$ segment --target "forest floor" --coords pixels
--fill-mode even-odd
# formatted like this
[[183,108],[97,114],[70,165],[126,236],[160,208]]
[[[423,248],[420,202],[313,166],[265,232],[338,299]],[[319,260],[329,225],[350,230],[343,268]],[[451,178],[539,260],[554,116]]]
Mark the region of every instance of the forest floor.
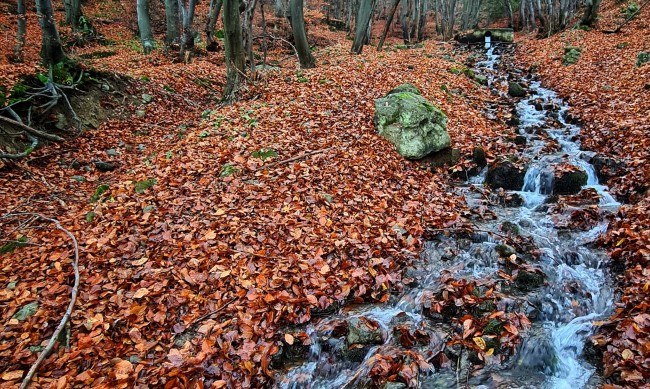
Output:
[[[7,241],[28,240],[11,252],[0,254],[0,354],[3,385],[15,386],[36,358],[68,304],[73,271],[69,259],[73,249],[68,236],[32,214],[55,218],[79,240],[81,284],[65,347],[58,347],[39,370],[37,385],[121,387],[147,385],[172,387],[198,384],[264,386],[273,380],[273,356],[294,339],[282,335],[284,325],[308,322],[312,316],[345,302],[382,302],[402,288],[403,269],[418,257],[428,230],[466,228],[467,206],[453,191],[453,175],[472,167],[472,150],[481,145],[490,161],[518,151],[513,132],[503,121],[487,119],[483,108],[496,97],[461,71],[468,55],[451,44],[429,40],[420,48],[400,50],[394,37],[382,53],[367,46],[361,56],[349,54],[350,43],[342,32],[331,31],[312,14],[308,33],[317,45],[315,69],[298,70],[292,53],[276,46],[270,55],[279,68],[262,72],[245,88],[241,101],[225,107],[218,103],[224,80],[223,54],[203,51],[189,64],[177,63],[161,50],[144,57],[127,23],[104,1],[85,12],[107,40],[104,44],[67,49],[86,67],[102,71],[111,96],[98,104],[115,113],[112,119],[61,144],[51,144],[16,162],[0,162],[0,238]],[[575,30],[545,40],[523,39],[518,48],[522,64],[536,65],[543,80],[564,95],[584,122],[583,145],[624,161],[626,174],[608,182],[628,202],[603,241],[624,270],[620,276],[622,298],[617,316],[603,326],[598,343],[605,351],[605,369],[622,383],[637,386],[650,378],[650,357],[647,268],[649,244],[647,183],[648,179],[648,64],[634,68],[635,54],[647,45],[649,9],[615,36]],[[373,129],[374,100],[404,82],[413,83],[449,116],[448,130],[462,157],[455,166],[433,169],[404,160]],[[7,64],[15,22],[3,8],[0,24],[8,43],[0,49],[2,83],[8,92],[26,75],[44,71],[37,65],[39,41],[35,15],[30,14],[24,65]],[[583,46],[581,61],[566,68],[560,64],[566,43]],[[96,168],[99,161],[113,164],[116,169],[106,172]],[[605,16],[614,19],[618,6],[612,5]],[[107,53],[105,58],[88,58],[99,52]]]

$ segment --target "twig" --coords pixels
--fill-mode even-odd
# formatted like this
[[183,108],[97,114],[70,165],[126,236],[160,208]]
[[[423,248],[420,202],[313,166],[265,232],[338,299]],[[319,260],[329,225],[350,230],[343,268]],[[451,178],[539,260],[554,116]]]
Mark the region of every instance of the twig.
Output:
[[326,148],[299,155],[285,160],[275,162],[268,165],[264,165],[257,169],[255,170],[258,170],[264,168],[270,168],[278,165],[292,162],[297,160],[328,151],[334,148],[334,146],[333,146]]
[[183,333],[187,331],[189,329],[195,326],[202,321],[213,315],[217,314],[238,299],[237,297],[234,297],[219,308],[215,310],[209,312],[195,319],[187,326],[185,331],[183,331]]
[[646,4],[650,3],[650,0],[646,0],[637,10],[637,11],[631,14],[622,24],[618,25],[616,29],[612,30],[604,30],[601,32],[608,34],[614,33],[618,33],[622,27],[623,27],[627,24],[639,14],[641,10]]
[[40,218],[54,224],[57,229],[63,232],[72,240],[74,249],[74,258],[72,263],[75,277],[74,284],[71,293],[71,299],[65,312],[59,324],[50,338],[46,347],[41,353],[36,361],[31,367],[20,385],[20,389],[24,389],[28,387],[34,375],[39,367],[52,350],[61,332],[69,320],[76,301],[80,280],[80,276],[78,264],[79,260],[79,248],[78,243],[74,235],[68,230],[63,227],[58,220],[41,215],[37,213],[16,213],[9,214],[4,217],[27,216]]
[[58,136],[51,134],[46,133],[35,129],[19,122],[3,116],[0,116],[0,121],[10,124],[23,130],[31,134],[42,138],[48,140],[52,141],[61,142],[65,140]]

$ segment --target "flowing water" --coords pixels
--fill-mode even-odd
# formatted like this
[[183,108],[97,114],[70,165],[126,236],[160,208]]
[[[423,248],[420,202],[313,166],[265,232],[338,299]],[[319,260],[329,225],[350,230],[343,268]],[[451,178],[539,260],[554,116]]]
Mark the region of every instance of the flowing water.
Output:
[[[510,358],[482,367],[470,364],[467,354],[450,352],[452,364],[440,368],[420,366],[419,375],[410,383],[422,388],[472,387],[477,388],[589,388],[599,385],[594,367],[582,359],[584,343],[594,330],[592,322],[611,314],[613,295],[605,265],[606,255],[591,244],[608,227],[604,218],[594,226],[577,231],[558,227],[558,215],[552,213],[553,169],[561,163],[581,168],[588,176],[587,185],[582,187],[598,194],[598,200],[591,205],[602,216],[616,211],[618,204],[598,181],[594,169],[587,161],[576,140],[580,128],[564,120],[568,107],[554,92],[541,86],[540,82],[530,81],[530,94],[515,105],[519,120],[518,131],[527,141],[523,157],[530,160],[521,190],[510,193],[521,197],[523,206],[513,207],[493,204],[482,195],[485,170],[459,189],[470,207],[489,210],[493,217],[475,222],[478,232],[461,236],[441,234],[426,244],[422,255],[417,286],[406,290],[402,296],[387,304],[348,307],[333,315],[316,321],[306,329],[311,344],[304,360],[277,378],[277,388],[346,388],[367,387],[370,365],[381,355],[390,354],[391,350],[400,347],[394,327],[404,322],[426,334],[425,341],[412,348],[428,361],[443,350],[450,351],[446,343],[454,329],[451,323],[433,319],[425,313],[430,296],[440,292],[444,282],[443,275],[484,284],[498,279],[504,264],[498,251],[503,247],[504,226],[527,240],[539,258],[531,262],[546,275],[543,284],[513,289],[497,305],[496,309],[521,312],[531,318],[532,327],[522,332],[522,340]],[[381,342],[361,349],[354,355],[346,351],[346,338],[331,336],[337,323],[361,317],[372,320],[381,326]],[[496,92],[498,85],[507,85],[507,76],[500,68],[502,61],[498,46],[486,44],[486,60],[477,64],[476,71],[489,77],[489,84]],[[406,388],[404,384],[386,384],[383,388]],[[559,146],[549,152],[549,141]],[[518,256],[528,256],[533,253],[517,252]]]

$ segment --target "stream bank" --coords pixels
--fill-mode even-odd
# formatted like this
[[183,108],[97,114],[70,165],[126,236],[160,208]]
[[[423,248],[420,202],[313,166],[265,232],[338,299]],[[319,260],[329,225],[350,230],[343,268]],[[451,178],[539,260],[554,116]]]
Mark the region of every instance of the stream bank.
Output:
[[522,97],[513,97],[514,108],[512,122],[518,129],[516,141],[525,146],[522,154],[498,159],[457,189],[473,210],[473,231],[438,231],[432,234],[415,269],[410,269],[404,277],[410,283],[403,294],[382,305],[346,307],[290,334],[280,365],[295,366],[277,378],[277,386],[282,388],[379,387],[384,388],[468,386],[473,387],[515,387],[576,388],[596,386],[599,379],[595,368],[583,359],[584,343],[593,331],[592,322],[607,316],[612,306],[613,293],[605,265],[607,256],[592,244],[606,230],[609,217],[619,205],[599,183],[595,169],[589,162],[593,155],[582,152],[576,140],[581,127],[571,123],[569,107],[553,92],[531,78],[521,77],[510,65],[510,49],[492,46],[485,52],[483,60],[476,63],[475,72],[485,78],[494,95],[504,98],[515,82],[524,92]]

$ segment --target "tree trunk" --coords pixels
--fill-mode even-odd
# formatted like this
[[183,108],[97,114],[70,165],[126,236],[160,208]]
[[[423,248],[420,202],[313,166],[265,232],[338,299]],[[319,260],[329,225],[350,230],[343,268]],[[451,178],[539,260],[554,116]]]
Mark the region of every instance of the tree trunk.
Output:
[[192,30],[195,8],[197,0],[189,0],[186,6],[184,0],[178,0],[178,6],[180,11],[182,31],[181,36],[180,57],[185,63],[189,63],[192,50],[194,46],[194,39]]
[[66,23],[72,26],[72,27],[75,32],[79,22],[81,16],[81,5],[80,0],[64,0],[65,18]]
[[137,0],[136,6],[139,31],[144,53],[148,54],[154,49],[155,43],[153,37],[150,21],[149,13],[148,8],[148,0]]
[[290,0],[290,7],[289,5],[291,23],[295,45],[298,55],[301,68],[311,68],[315,67],[315,59],[311,53],[307,38],[304,19],[303,8],[303,0]]
[[583,16],[581,20],[581,24],[587,26],[592,26],[596,20],[601,2],[601,0],[585,0],[585,10]]
[[178,2],[177,0],[165,0],[165,9],[166,27],[166,31],[165,42],[168,47],[179,43],[180,39],[179,25],[180,25]]
[[242,41],[242,31],[240,19],[239,4],[239,0],[224,0],[223,3],[224,44],[225,48],[225,59],[227,71],[227,78],[226,85],[224,89],[223,100],[229,102],[234,100],[240,84],[244,75],[244,53]]
[[255,66],[256,62],[254,57],[253,48],[253,23],[254,13],[257,2],[257,0],[248,0],[244,13],[243,33],[244,51],[248,59],[251,71],[251,78],[255,79]]
[[374,0],[360,0],[359,10],[356,23],[356,31],[351,51],[356,54],[360,54],[362,51],[364,43],[367,37],[367,31],[369,27],[371,17],[374,4]]
[[23,49],[25,44],[26,30],[26,9],[24,0],[17,0],[17,28],[16,43],[14,49],[14,53],[11,59],[13,63],[14,62],[18,63],[22,63],[24,59],[23,53]]
[[61,62],[66,58],[63,51],[59,35],[56,26],[56,22],[53,13],[52,4],[50,0],[36,0],[36,6],[42,33],[42,44],[40,53],[42,61],[45,65],[53,65]]
[[389,12],[384,29],[377,48],[377,51],[381,51],[386,37],[389,29],[391,25],[397,8],[400,2],[400,0],[393,0],[393,3]]
[[219,15],[223,4],[222,0],[211,0],[209,14],[208,19],[206,23],[204,32],[206,36],[206,47],[208,51],[216,51],[217,44],[214,38],[214,32]]
[[420,5],[418,22],[417,42],[422,42],[425,37],[425,33],[427,13],[427,0],[420,0]]
[[510,0],[504,0],[505,4],[505,7],[507,15],[509,22],[509,27],[512,28],[514,27],[514,19],[512,7]]
[[400,19],[400,24],[402,29],[402,33],[404,44],[410,45],[411,41],[410,30],[411,5],[412,0],[405,0],[401,2]]

